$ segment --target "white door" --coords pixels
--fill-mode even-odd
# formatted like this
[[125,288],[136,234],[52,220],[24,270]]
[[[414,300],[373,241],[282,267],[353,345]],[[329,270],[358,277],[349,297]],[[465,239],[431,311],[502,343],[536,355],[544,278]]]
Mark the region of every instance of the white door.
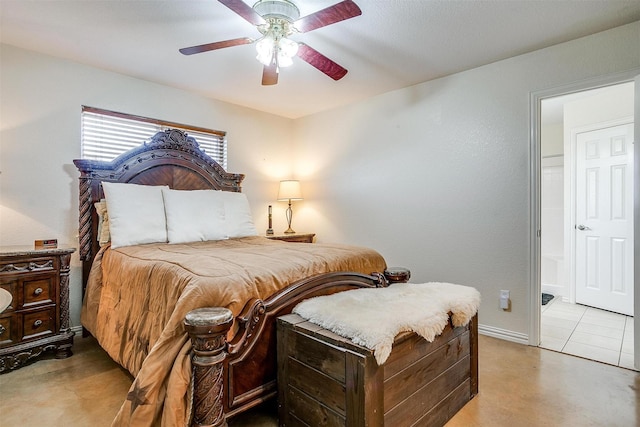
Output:
[[583,304],[632,316],[634,303],[633,292],[633,262],[633,123],[629,123],[580,133],[576,137],[576,220],[575,227],[576,269],[575,273],[576,285],[576,302]]

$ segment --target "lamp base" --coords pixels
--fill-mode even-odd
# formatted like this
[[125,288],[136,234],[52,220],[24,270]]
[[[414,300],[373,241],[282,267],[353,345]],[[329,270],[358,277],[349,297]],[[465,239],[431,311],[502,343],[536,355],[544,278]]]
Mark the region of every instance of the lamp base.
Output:
[[292,214],[291,201],[289,198],[289,202],[288,207],[286,211],[286,216],[287,220],[288,228],[284,233],[285,234],[295,234],[295,231],[291,228]]
[[266,235],[274,235],[274,230],[272,228],[268,228],[266,231]]

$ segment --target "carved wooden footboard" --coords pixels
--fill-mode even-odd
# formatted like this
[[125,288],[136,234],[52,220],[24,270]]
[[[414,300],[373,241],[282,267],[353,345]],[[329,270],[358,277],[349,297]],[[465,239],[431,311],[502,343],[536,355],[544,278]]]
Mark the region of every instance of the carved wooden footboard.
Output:
[[323,274],[304,279],[263,301],[257,299],[249,302],[237,320],[240,324],[240,330],[232,341],[227,344],[225,337],[233,319],[230,311],[222,308],[208,308],[195,310],[189,313],[185,320],[185,327],[193,342],[194,389],[192,426],[226,426],[226,419],[277,396],[276,321],[278,316],[289,314],[297,303],[310,297],[366,287],[383,287],[394,281],[407,280],[406,276],[374,274],[369,276],[355,273],[340,273]]

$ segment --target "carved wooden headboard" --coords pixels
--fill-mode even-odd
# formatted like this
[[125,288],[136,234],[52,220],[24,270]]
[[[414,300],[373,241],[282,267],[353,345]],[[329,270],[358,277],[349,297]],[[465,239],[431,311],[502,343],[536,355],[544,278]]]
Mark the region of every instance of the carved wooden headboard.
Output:
[[104,197],[101,184],[103,181],[149,185],[167,185],[171,188],[181,190],[211,189],[240,192],[244,175],[227,173],[219,164],[201,150],[196,140],[180,130],[170,129],[154,135],[151,140],[122,154],[112,161],[108,162],[84,159],[75,159],[74,163],[81,173],[79,180],[79,254],[83,264],[83,286],[86,284],[92,261],[99,248],[97,240],[98,218],[94,203]]

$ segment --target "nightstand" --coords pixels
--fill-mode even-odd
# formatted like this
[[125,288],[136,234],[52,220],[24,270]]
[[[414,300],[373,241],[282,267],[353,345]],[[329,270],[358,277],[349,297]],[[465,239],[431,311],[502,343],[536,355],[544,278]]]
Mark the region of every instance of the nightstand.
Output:
[[307,243],[313,243],[313,238],[314,240],[315,233],[297,233],[293,234],[280,234],[268,235],[264,236],[273,240],[280,240],[288,242]]
[[74,333],[69,327],[69,282],[70,258],[75,248],[63,248],[35,250],[31,247],[6,247],[0,247],[0,287],[11,294],[11,303],[0,315],[0,373],[19,368],[32,359],[48,351],[55,351],[56,358],[65,358],[70,356]]

